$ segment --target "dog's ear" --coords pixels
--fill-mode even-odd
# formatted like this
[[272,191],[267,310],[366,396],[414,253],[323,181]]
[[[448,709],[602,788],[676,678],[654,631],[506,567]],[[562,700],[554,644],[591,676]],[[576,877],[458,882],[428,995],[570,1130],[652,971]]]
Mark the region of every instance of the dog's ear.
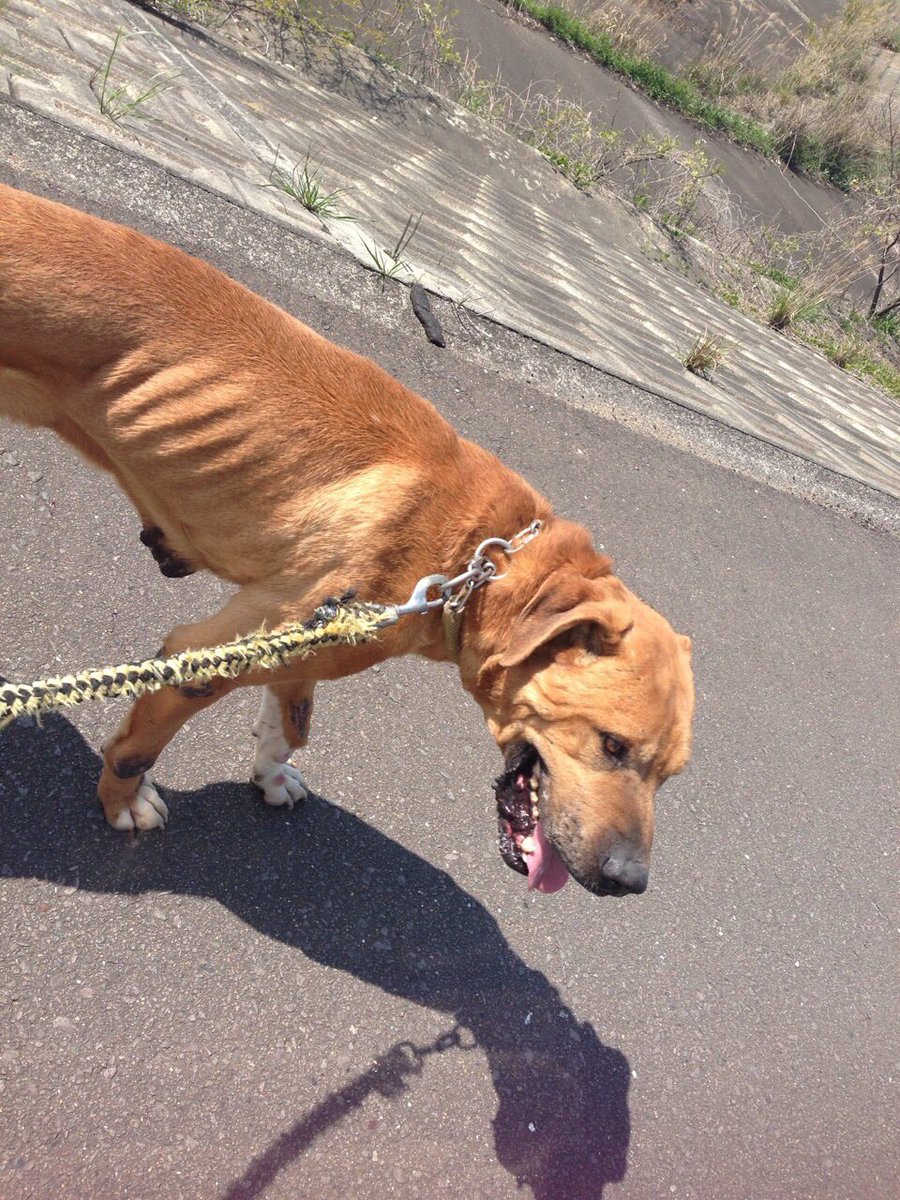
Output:
[[523,611],[513,627],[508,645],[499,660],[501,666],[507,668],[520,664],[540,647],[567,633],[571,644],[580,645],[593,654],[612,654],[616,652],[623,638],[632,627],[633,621],[625,599],[625,589],[617,579],[590,580],[572,572],[559,572],[549,577]]

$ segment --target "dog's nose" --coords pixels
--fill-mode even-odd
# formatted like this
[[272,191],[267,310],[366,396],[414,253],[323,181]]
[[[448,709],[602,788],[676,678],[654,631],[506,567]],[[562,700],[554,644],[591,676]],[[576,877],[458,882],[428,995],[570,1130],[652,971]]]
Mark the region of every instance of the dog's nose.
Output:
[[640,861],[623,855],[613,853],[603,864],[601,868],[601,877],[609,884],[636,894],[641,894],[646,890],[649,874],[648,868]]

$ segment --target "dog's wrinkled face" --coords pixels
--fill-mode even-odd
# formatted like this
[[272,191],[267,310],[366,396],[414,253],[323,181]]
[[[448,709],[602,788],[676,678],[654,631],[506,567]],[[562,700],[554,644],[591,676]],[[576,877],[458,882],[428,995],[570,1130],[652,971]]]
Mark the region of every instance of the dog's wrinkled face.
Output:
[[593,580],[564,569],[550,576],[513,626],[506,648],[485,664],[479,697],[491,731],[504,753],[506,768],[496,783],[501,853],[508,866],[529,876],[529,886],[549,893],[564,885],[570,873],[593,893],[619,895],[646,890],[653,830],[653,803],[656,790],[667,777],[681,770],[688,760],[694,699],[689,639],[676,634],[662,617],[632,594],[612,575]]

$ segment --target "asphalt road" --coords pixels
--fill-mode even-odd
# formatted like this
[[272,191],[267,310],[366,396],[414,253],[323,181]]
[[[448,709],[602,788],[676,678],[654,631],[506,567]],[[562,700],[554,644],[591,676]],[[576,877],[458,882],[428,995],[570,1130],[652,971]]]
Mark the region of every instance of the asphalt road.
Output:
[[[321,690],[305,770],[317,796],[293,814],[265,809],[246,782],[255,697],[240,693],[189,725],[155,770],[173,814],[166,832],[125,839],[106,828],[93,798],[99,743],[120,707],[94,706],[0,734],[0,1195],[1,1200],[201,1200],[536,1196],[540,1200],[886,1200],[898,1187],[897,1005],[898,541],[564,402],[568,366],[541,346],[489,325],[462,326],[445,306],[446,351],[427,344],[401,289],[381,284],[325,243],[299,238],[115,151],[50,129],[43,141],[14,146],[0,178],[131,223],[203,255],[335,339],[368,354],[434,401],[463,432],[503,455],[614,554],[622,577],[694,638],[699,706],[694,764],[661,792],[651,889],[640,898],[598,900],[572,884],[554,897],[531,896],[496,853],[491,786],[500,758],[451,670],[409,660]],[[214,608],[224,589],[207,578],[167,583],[137,541],[138,521],[116,489],[47,434],[0,427],[0,671],[16,681],[153,652],[169,626]],[[579,367],[577,381],[608,407],[640,403],[640,393]]]

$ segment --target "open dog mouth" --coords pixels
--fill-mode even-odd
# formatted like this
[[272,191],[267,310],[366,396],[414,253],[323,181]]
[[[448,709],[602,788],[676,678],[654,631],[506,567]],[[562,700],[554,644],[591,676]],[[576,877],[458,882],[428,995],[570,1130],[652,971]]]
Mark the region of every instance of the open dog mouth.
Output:
[[569,872],[558,852],[547,838],[541,819],[541,808],[549,793],[550,777],[546,766],[535,748],[528,742],[514,743],[506,752],[506,768],[495,783],[498,812],[499,844],[501,856],[506,864],[518,872],[528,876],[528,887],[547,893],[558,891],[568,881]]

